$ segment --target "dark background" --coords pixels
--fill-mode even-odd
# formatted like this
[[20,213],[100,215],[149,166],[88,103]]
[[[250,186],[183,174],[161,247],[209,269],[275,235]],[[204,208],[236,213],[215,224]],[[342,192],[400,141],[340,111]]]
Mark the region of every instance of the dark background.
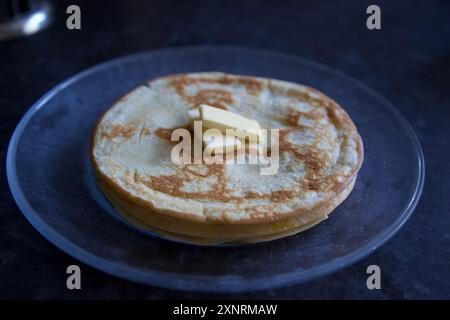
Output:
[[[71,298],[278,298],[367,298],[371,299],[404,298],[450,298],[450,124],[450,1],[225,1],[73,1],[56,1],[57,20],[50,28],[29,38],[0,43],[0,155],[2,160],[0,187],[0,298],[54,299]],[[411,123],[421,141],[426,161],[426,180],[423,194],[415,213],[395,237],[369,257],[344,270],[302,285],[238,295],[214,295],[172,291],[143,286],[109,276],[78,262],[49,243],[26,221],[15,204],[7,186],[5,169],[6,151],[13,130],[24,113],[44,93],[63,80],[82,70],[104,61],[130,53],[155,48],[197,44],[227,44],[269,49],[303,57],[331,66],[363,82],[391,101]],[[66,267],[71,264],[79,264],[82,270],[82,291],[66,290]],[[66,8],[70,3],[81,6],[82,30],[68,31],[65,26]],[[369,4],[379,4],[382,14],[382,29],[371,31],[366,28],[366,9]],[[368,290],[366,286],[366,267],[372,264],[380,265],[382,272],[382,290]]]

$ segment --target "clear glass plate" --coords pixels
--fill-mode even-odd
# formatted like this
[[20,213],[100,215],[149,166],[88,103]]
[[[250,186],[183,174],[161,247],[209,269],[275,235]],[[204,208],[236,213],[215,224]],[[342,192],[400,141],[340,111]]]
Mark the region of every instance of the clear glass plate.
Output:
[[[7,177],[14,197],[23,214],[39,232],[63,251],[91,266],[113,275],[141,283],[170,288],[195,291],[237,292],[269,288],[301,282],[335,271],[367,255],[391,237],[406,221],[417,204],[424,182],[424,159],[419,143],[410,126],[394,107],[367,87],[331,68],[298,58],[277,53],[245,48],[205,46],[199,47],[165,49],[135,54],[107,62],[76,75],[57,86],[40,99],[25,115],[15,131],[9,146],[7,160]],[[276,78],[308,85],[323,91],[345,108],[357,125],[365,146],[365,159],[354,189],[349,198],[333,212],[329,219],[311,229],[297,235],[275,241],[246,246],[200,247],[167,241],[140,231],[123,220],[104,198],[95,185],[88,156],[91,135],[97,120],[117,99],[132,89],[150,79],[167,74],[211,70]]]

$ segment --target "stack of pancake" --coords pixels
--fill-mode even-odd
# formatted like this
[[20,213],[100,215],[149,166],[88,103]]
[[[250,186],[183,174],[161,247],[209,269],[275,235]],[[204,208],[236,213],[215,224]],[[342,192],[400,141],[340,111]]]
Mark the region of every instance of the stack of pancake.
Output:
[[[247,243],[276,239],[302,231],[324,220],[351,192],[363,160],[363,145],[356,128],[348,115],[337,103],[315,89],[285,81],[212,72],[204,72],[166,76],[153,80],[137,88],[115,103],[98,122],[92,142],[91,157],[100,187],[111,202],[130,222],[143,229],[150,230],[167,238],[198,244]],[[171,159],[171,150],[176,142],[170,141],[173,129],[189,128],[188,110],[197,108],[201,103],[224,109],[257,121],[263,129],[279,128],[279,171],[274,175],[260,175],[260,164],[175,164]]]

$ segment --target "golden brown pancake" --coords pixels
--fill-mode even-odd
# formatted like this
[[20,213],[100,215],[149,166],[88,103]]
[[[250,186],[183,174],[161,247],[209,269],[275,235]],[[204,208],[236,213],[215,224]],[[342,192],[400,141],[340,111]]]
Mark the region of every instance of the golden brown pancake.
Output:
[[[120,212],[135,224],[170,238],[201,244],[232,242],[255,242],[282,237],[301,231],[325,219],[351,192],[363,159],[362,141],[351,119],[338,104],[320,92],[312,88],[284,81],[211,72],[204,72],[169,76],[153,80],[137,88],[114,104],[103,116],[96,127],[91,150],[91,156],[98,179],[103,191]],[[189,122],[187,110],[205,104],[225,109],[258,121],[262,128],[276,128],[280,130],[280,160],[278,174],[266,176],[260,174],[260,165],[238,164],[200,164],[178,165],[173,163],[170,156],[174,143],[169,140],[174,129],[187,127]]]

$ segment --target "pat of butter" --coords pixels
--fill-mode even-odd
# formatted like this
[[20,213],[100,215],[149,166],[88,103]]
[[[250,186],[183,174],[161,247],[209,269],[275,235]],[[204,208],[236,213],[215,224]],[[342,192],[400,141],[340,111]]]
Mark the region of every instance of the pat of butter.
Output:
[[236,137],[223,135],[220,132],[220,135],[215,135],[212,130],[208,130],[203,133],[202,139],[205,146],[204,150],[210,154],[221,154],[235,151],[240,149],[242,145],[240,141]]
[[243,130],[245,134],[250,137],[262,140],[263,138],[261,134],[260,127],[257,121],[249,119],[235,113],[224,110],[203,104],[199,106],[200,116],[200,120],[202,120],[204,126],[208,128],[215,128],[220,130],[224,132],[228,129],[236,129]]

